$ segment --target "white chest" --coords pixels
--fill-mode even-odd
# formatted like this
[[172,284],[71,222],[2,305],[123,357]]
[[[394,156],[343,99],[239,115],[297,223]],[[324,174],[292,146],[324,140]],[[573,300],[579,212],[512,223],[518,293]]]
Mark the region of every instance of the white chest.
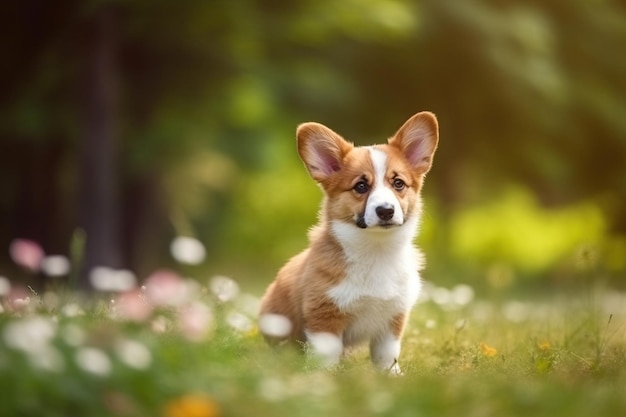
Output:
[[391,306],[395,306],[395,311],[408,309],[413,305],[419,293],[421,286],[418,270],[419,266],[412,247],[402,253],[387,257],[383,254],[371,254],[367,257],[348,264],[345,277],[340,284],[333,287],[328,291],[328,295],[341,310],[348,312],[354,307],[355,303],[365,298],[375,300],[390,302]]
[[351,316],[351,321],[344,334],[344,344],[350,345],[365,339],[369,339],[384,332],[393,318],[400,313],[407,313],[415,302],[421,289],[421,283],[418,272],[421,263],[418,253],[411,243],[399,246],[386,246],[361,244],[357,247],[347,247],[346,252],[347,265],[345,278],[337,285],[328,290],[327,294],[340,309]]
[[352,316],[350,323],[344,334],[344,343],[350,344],[382,334],[388,327],[391,320],[400,313],[407,313],[415,303],[421,289],[421,283],[418,271],[422,268],[422,257],[412,243],[417,226],[417,219],[409,219],[403,227],[390,231],[370,232],[366,234],[352,226],[337,221],[332,224],[333,233],[342,245],[346,261],[345,277],[341,282],[328,290],[327,294],[340,310]]

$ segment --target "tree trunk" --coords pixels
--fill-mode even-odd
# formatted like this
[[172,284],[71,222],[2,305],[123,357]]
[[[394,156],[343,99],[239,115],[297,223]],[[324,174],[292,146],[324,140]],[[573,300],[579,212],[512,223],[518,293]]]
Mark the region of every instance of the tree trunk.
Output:
[[94,266],[121,267],[121,250],[119,238],[119,187],[117,175],[118,130],[116,113],[117,107],[118,71],[116,63],[115,15],[110,8],[103,7],[96,12],[89,23],[83,45],[83,56],[85,60],[85,81],[82,92],[83,122],[84,127],[78,165],[80,186],[78,201],[79,208],[80,224],[86,234],[86,241],[79,284],[82,289],[90,289],[88,274]]

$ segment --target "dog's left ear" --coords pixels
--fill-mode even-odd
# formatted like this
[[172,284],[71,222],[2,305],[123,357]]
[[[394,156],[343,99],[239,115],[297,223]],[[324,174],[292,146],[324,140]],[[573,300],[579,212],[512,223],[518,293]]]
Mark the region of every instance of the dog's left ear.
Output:
[[323,182],[327,180],[337,172],[341,170],[344,158],[353,147],[352,144],[344,140],[341,136],[322,124],[311,122],[300,124],[296,132],[298,151],[304,163],[312,178],[319,182]]
[[432,165],[433,156],[438,144],[438,125],[437,120],[434,114],[430,112],[419,112],[407,120],[401,128],[387,141],[390,145],[399,148],[406,158],[413,169],[420,174],[424,174],[428,172]]

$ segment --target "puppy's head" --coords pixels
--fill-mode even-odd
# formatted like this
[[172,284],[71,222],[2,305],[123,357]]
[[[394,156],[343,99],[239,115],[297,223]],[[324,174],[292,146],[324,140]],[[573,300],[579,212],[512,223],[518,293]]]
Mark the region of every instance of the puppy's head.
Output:
[[329,219],[351,224],[362,229],[388,229],[402,225],[419,211],[419,194],[424,176],[430,169],[438,140],[438,127],[436,117],[430,112],[422,112],[414,115],[388,140],[388,144],[363,147],[356,147],[329,128],[319,123],[304,123],[297,128],[298,151],[311,177],[321,185],[327,197],[326,204],[326,214]]

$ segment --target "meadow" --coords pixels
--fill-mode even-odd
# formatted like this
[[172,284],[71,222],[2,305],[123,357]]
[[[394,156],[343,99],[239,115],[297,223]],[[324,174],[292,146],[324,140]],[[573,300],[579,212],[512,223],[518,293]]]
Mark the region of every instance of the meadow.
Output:
[[[626,16],[624,1],[585,1],[296,0],[292,1],[26,1],[4,1],[2,48],[3,110],[0,116],[0,416],[126,416],[203,417],[230,416],[626,416],[626,81]],[[306,230],[314,223],[322,195],[298,158],[294,135],[297,124],[308,121],[322,122],[358,145],[382,144],[408,116],[422,110],[434,111],[440,123],[441,141],[424,188],[424,213],[418,244],[428,258],[425,293],[412,313],[399,361],[405,375],[394,377],[372,369],[366,349],[353,351],[334,369],[325,369],[313,355],[269,348],[259,334],[256,316],[260,294],[286,259],[306,247]]]
[[250,294],[233,279],[219,276],[204,280],[186,279],[172,270],[161,270],[147,278],[141,287],[117,271],[99,271],[109,286],[88,297],[60,288],[39,293],[31,289],[19,289],[0,277],[2,308],[0,315],[0,414],[10,416],[155,416],[180,417],[245,416],[430,416],[617,416],[626,414],[626,294],[595,286],[569,293],[519,296],[479,296],[471,286],[460,284],[448,289],[429,283],[411,317],[400,360],[405,375],[395,377],[372,369],[366,349],[351,351],[337,368],[325,369],[314,357],[287,349],[275,351],[264,343],[255,322],[259,296]]

